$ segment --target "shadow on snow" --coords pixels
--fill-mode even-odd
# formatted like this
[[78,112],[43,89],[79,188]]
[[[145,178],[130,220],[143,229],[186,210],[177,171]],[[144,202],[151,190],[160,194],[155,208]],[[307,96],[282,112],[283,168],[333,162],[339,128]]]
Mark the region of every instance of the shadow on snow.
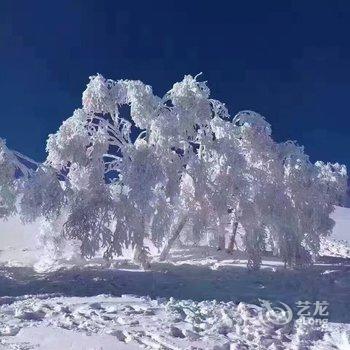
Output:
[[99,266],[65,268],[52,272],[39,274],[29,267],[16,267],[0,266],[0,296],[13,296],[32,295],[44,293],[59,293],[65,296],[91,296],[101,294],[110,294],[114,296],[120,296],[124,294],[132,294],[142,296],[148,295],[152,298],[163,297],[168,298],[173,297],[179,299],[230,301],[260,304],[259,299],[265,299],[276,303],[280,301],[285,302],[296,311],[295,302],[300,301],[328,301],[329,320],[333,322],[350,322],[349,298],[350,294],[350,263],[347,259],[324,257],[318,264],[307,270],[286,270],[268,261],[264,262],[262,270],[252,272],[248,271],[244,266],[235,264],[215,266],[187,264],[177,265],[173,263],[153,263],[151,271],[143,271],[135,269],[108,268]]

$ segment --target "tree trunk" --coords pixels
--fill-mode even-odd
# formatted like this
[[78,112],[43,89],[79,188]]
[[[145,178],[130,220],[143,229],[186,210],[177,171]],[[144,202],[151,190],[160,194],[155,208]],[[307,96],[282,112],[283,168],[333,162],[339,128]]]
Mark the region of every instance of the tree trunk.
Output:
[[224,233],[223,236],[220,231],[218,241],[218,246],[217,250],[219,251],[223,251],[225,248],[225,237]]
[[176,227],[162,251],[159,258],[160,261],[164,261],[167,257],[169,253],[171,248],[175,241],[179,236],[181,232],[187,221],[187,216],[186,216],[182,218],[182,219]]
[[150,262],[150,258],[148,248],[144,246],[144,240],[146,227],[145,226],[145,219],[143,215],[141,223],[142,225],[142,229],[141,242],[137,243],[136,244],[134,248],[134,253],[133,260],[134,262],[145,270],[149,270],[151,267]]
[[236,243],[236,237],[238,225],[238,222],[234,222],[232,228],[232,232],[229,238],[229,242],[227,250],[228,253],[232,254],[234,249],[234,247]]
[[145,270],[149,270],[151,268],[150,261],[147,248],[144,247],[144,246],[137,244],[134,248],[134,252],[133,259],[134,263],[135,263],[141,267]]
[[218,245],[217,250],[220,251],[224,251],[226,246],[226,226],[220,218],[217,222],[217,224],[216,229],[218,238],[217,241]]

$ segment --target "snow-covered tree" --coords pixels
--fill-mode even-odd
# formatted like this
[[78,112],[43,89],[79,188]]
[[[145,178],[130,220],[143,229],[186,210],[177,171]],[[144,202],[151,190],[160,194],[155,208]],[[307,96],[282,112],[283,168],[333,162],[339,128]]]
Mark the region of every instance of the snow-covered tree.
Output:
[[29,178],[33,172],[33,168],[36,168],[36,163],[23,155],[15,151],[13,151],[7,148],[5,140],[0,138],[0,218],[6,218],[15,213],[16,211],[16,203],[24,180]]
[[39,166],[36,171],[33,171],[23,184],[21,189],[21,193],[19,205],[20,209],[20,214],[23,222],[31,222],[36,220],[37,218],[42,217],[48,220],[55,219],[58,217],[62,208],[65,204],[65,192],[62,185],[59,180],[57,175],[51,168],[43,166]]
[[236,245],[237,227],[243,232],[243,244],[248,256],[248,267],[258,268],[267,245],[289,265],[300,266],[312,261],[319,249],[320,237],[329,234],[333,224],[329,216],[345,191],[347,175],[345,167],[338,164],[311,163],[304,150],[293,142],[278,143],[273,140],[271,127],[264,117],[252,111],[244,111],[231,118],[224,104],[210,97],[210,91],[206,84],[189,75],[175,85],[162,98],[154,95],[151,87],[139,81],[126,80],[112,81],[98,75],[91,78],[83,94],[82,107],[74,112],[47,141],[47,160],[42,164],[28,165],[24,156],[7,149],[4,141],[0,141],[0,217],[6,217],[18,209],[24,222],[41,218],[43,225],[41,238],[53,254],[59,253],[63,241],[68,240],[79,246],[81,255],[89,259],[101,253],[107,260],[121,254],[123,247],[133,247],[136,261],[145,267],[149,267],[145,239],[149,240],[161,250],[160,259],[165,259],[176,240],[207,242],[215,240],[222,250],[225,246],[225,235],[228,231],[229,239],[227,250],[231,253]]
[[15,191],[16,193],[16,160],[12,154],[7,148],[4,140],[0,139],[0,170],[1,168],[0,177],[0,217],[5,218],[12,214],[15,210],[16,198]]
[[[335,205],[339,205],[346,190],[346,181],[347,177],[345,167],[338,164],[325,164],[321,162],[311,163],[303,148],[290,141],[278,145],[278,159],[282,170],[276,178],[273,189],[270,193],[273,198],[265,198],[267,205],[261,206],[265,211],[263,215],[270,244],[276,253],[290,266],[304,266],[311,263],[316,257],[320,247],[320,238],[330,234],[334,224],[330,217]],[[265,194],[270,192],[264,190]]]

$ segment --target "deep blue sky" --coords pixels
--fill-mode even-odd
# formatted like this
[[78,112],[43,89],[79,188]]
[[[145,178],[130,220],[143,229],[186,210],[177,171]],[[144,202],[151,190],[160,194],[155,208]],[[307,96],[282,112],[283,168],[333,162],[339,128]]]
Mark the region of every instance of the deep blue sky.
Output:
[[62,121],[81,105],[81,96],[90,75],[98,72],[112,79],[126,78],[139,79],[153,86],[155,92],[161,95],[186,74],[204,73],[202,78],[208,81],[212,96],[226,102],[232,115],[242,109],[252,109],[264,115],[272,125],[276,140],[294,139],[305,146],[312,159],[343,162],[350,166],[350,122],[349,113],[350,91],[350,2],[346,1],[229,1],[76,1],[11,1],[1,0],[0,5],[0,57],[1,69],[0,82],[1,116],[0,137],[6,138],[9,146],[37,160],[45,159],[45,141],[48,134],[56,131]]

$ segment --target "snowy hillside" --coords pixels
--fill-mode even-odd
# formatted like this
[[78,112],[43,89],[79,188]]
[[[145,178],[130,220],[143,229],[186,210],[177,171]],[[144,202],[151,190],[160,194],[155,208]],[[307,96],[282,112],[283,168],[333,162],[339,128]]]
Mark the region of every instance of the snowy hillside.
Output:
[[337,207],[335,211],[332,216],[336,223],[335,227],[334,227],[332,236],[334,239],[341,240],[345,240],[350,241],[350,208],[347,208]]
[[[16,218],[0,224],[0,349],[37,349],[54,350],[69,349],[80,350],[141,349],[337,349],[341,350],[350,349],[350,251],[349,247],[350,209],[337,208],[333,217],[336,223],[332,237],[322,242],[322,255],[316,265],[309,270],[285,270],[280,260],[265,256],[260,272],[248,272],[246,268],[246,256],[236,251],[233,255],[203,247],[174,249],[167,263],[152,262],[152,271],[142,271],[125,259],[121,259],[112,266],[107,266],[97,260],[86,265],[71,267],[67,266],[44,274],[37,273],[33,268],[41,253],[33,237],[37,225],[23,226]],[[326,301],[329,305],[327,323],[314,325],[297,322],[297,301]],[[262,300],[271,302],[274,307],[286,305],[290,307],[295,320],[287,323],[272,322]]]
[[34,224],[23,225],[20,221],[18,217],[12,217],[5,221],[0,221],[0,232],[1,236],[0,245],[0,262],[10,264],[11,262],[23,265],[33,265],[37,260],[40,253],[38,251],[36,237],[38,226]]

